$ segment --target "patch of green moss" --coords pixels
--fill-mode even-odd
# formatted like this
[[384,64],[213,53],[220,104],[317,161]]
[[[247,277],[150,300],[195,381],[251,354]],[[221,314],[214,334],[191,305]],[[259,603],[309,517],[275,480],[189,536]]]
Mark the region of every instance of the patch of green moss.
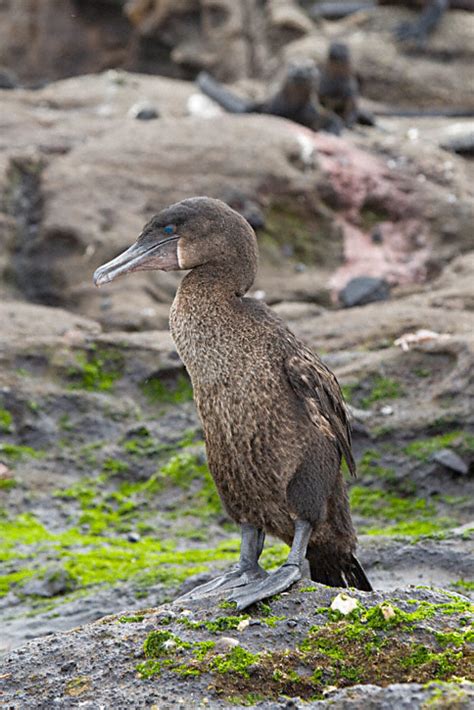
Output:
[[261,619],[261,621],[265,624],[270,627],[274,627],[278,622],[283,620],[286,618],[283,616],[278,616],[272,615],[274,616],[267,616]]
[[145,640],[143,646],[144,653],[147,658],[158,658],[164,655],[168,655],[172,651],[174,651],[179,648],[190,648],[191,644],[183,641],[177,636],[169,631],[157,630],[150,633]]
[[210,669],[220,674],[232,673],[240,676],[248,678],[249,676],[248,668],[253,665],[258,663],[261,654],[252,653],[240,646],[236,646],[225,654],[220,654],[211,659],[210,664]]
[[[160,674],[164,667],[182,676],[196,676],[201,674],[202,670],[198,664],[206,658],[210,651],[214,649],[215,643],[211,641],[201,642],[187,642],[171,632],[159,630],[150,632],[143,645],[143,649],[147,660],[136,667],[141,678],[149,678]],[[187,663],[179,663],[175,655],[180,654],[185,650],[191,650],[191,660]]]
[[212,633],[217,633],[225,631],[237,629],[238,625],[244,620],[250,617],[247,615],[243,615],[241,616],[233,616],[219,617],[214,620],[210,622],[204,622],[204,627]]
[[[289,552],[289,547],[283,543],[276,543],[276,544],[266,547],[262,553],[261,560],[262,565],[267,569],[281,566],[287,559]],[[278,597],[273,597],[274,601]]]
[[43,454],[43,452],[32,448],[33,447],[19,445],[8,443],[0,443],[0,454],[2,454],[11,461],[18,461],[27,458],[40,458]]
[[[283,695],[300,697],[305,700],[322,698],[328,686],[345,687],[360,683],[382,685],[407,682],[448,681],[465,674],[468,678],[474,669],[468,644],[472,639],[472,630],[449,626],[443,634],[423,623],[423,643],[413,640],[413,633],[424,621],[436,617],[439,623],[441,614],[455,616],[460,625],[473,606],[454,595],[451,599],[438,603],[421,602],[415,599],[405,602],[410,610],[401,609],[388,601],[366,609],[361,603],[348,618],[326,608],[322,609],[328,619],[311,628],[307,636],[297,647],[253,653],[238,645],[225,653],[216,654],[213,642],[188,642],[167,631],[152,632],[145,643],[146,662],[139,667],[141,677],[150,677],[166,670],[184,677],[208,674],[207,687],[229,703],[231,698],[240,702],[257,688],[264,699],[276,699]],[[216,631],[225,631],[236,626],[243,617],[222,617],[206,623],[216,624]],[[194,622],[193,628],[210,629],[205,622]]]
[[224,600],[220,602],[219,602],[217,606],[221,609],[236,609],[236,602],[231,602]]
[[465,705],[466,693],[464,689],[454,682],[446,682],[436,680],[425,683],[424,688],[431,691],[430,697],[422,703],[421,710],[457,710]]
[[456,662],[462,659],[462,652],[457,652],[451,649],[443,652],[434,652],[422,644],[416,644],[412,649],[408,655],[401,659],[401,666],[408,669],[425,665],[429,665],[433,666],[433,674],[448,675],[453,672],[456,666]]
[[[209,564],[234,560],[239,541],[233,541],[233,548],[228,541],[214,548],[176,551],[174,542],[166,540],[162,541],[149,537],[143,537],[135,543],[115,534],[110,537],[100,534],[85,533],[74,527],[62,533],[51,533],[32,516],[24,513],[13,520],[0,519],[0,537],[3,541],[2,558],[9,563],[2,565],[0,580],[4,580],[2,589],[5,594],[12,583],[20,583],[22,578],[34,573],[27,572],[27,563],[35,558],[37,549],[47,552],[50,558],[60,558],[64,569],[80,588],[106,584],[111,586],[121,580],[134,579],[137,585],[145,588],[156,581],[168,586],[175,586],[192,575],[207,571]],[[18,564],[24,562],[26,567],[18,569]],[[14,569],[8,569],[9,564],[15,564]],[[19,546],[22,550],[21,554],[16,551]],[[10,577],[18,572],[19,577]]]
[[389,481],[394,481],[396,477],[393,469],[384,467],[380,465],[381,452],[373,450],[366,450],[357,464],[357,470],[359,474],[364,477],[372,476]]
[[16,487],[17,483],[14,478],[0,478],[0,490],[9,490],[15,487]]
[[199,661],[203,660],[209,653],[209,652],[214,650],[215,646],[215,641],[205,641],[203,642],[193,642],[193,655],[196,660]]
[[186,452],[174,455],[161,469],[160,476],[163,480],[178,486],[184,489],[188,489],[192,486],[194,481],[198,480],[202,483],[200,487],[193,495],[190,505],[179,511],[179,516],[192,515],[203,519],[222,514],[222,505],[213,480],[206,463],[202,463],[197,456]]
[[359,383],[346,383],[341,385],[341,389],[344,399],[347,403],[351,403],[355,392],[359,388]]
[[391,399],[400,398],[403,394],[403,390],[401,384],[395,380],[378,375],[376,375],[371,382],[371,390],[369,394],[363,398],[362,398],[360,403],[363,408],[368,408],[376,402]]
[[[356,485],[351,488],[350,493],[351,507],[354,512],[367,519],[372,520],[371,524],[360,526],[360,530],[367,534],[409,535],[411,536],[430,535],[438,533],[453,525],[453,520],[436,516],[436,506],[432,503],[427,503],[425,499],[409,498],[402,498],[380,490],[371,489]],[[375,521],[392,524],[375,525]]]
[[465,644],[474,642],[474,628],[472,626],[463,632],[454,631],[446,632],[437,632],[435,635],[439,644],[444,647],[450,645],[458,648]]
[[134,456],[145,457],[151,457],[169,450],[169,446],[158,441],[152,437],[148,429],[144,425],[133,432],[133,437],[128,437],[123,443],[123,447],[126,452]]
[[102,471],[107,473],[114,474],[123,473],[128,471],[130,467],[128,463],[125,462],[118,459],[108,458],[103,461],[102,467]]
[[11,413],[8,410],[0,408],[0,432],[5,433],[10,433],[12,429],[13,418]]
[[14,572],[4,574],[0,573],[0,597],[5,596],[9,592],[11,588],[21,587],[27,580],[35,576],[36,571],[32,569],[21,569],[21,570]]
[[76,357],[76,365],[68,369],[68,375],[72,380],[71,387],[74,389],[83,389],[91,391],[107,391],[111,390],[116,380],[122,376],[124,365],[124,360],[123,355],[113,350],[104,350],[96,353],[94,348],[86,353],[79,353]]
[[138,674],[140,678],[144,679],[148,679],[161,674],[162,669],[163,667],[172,663],[171,660],[163,661],[165,660],[155,660],[147,659],[146,661],[137,665],[136,669]]
[[435,452],[443,448],[450,447],[459,448],[463,450],[470,451],[474,451],[474,436],[462,431],[453,431],[447,433],[434,436],[429,438],[416,440],[407,445],[404,449],[404,453],[412,457],[421,461],[428,461]]
[[122,616],[117,620],[121,623],[138,623],[143,621],[145,617],[142,615],[136,615],[132,616]]
[[183,373],[179,373],[172,381],[158,377],[150,377],[141,384],[141,389],[144,394],[151,404],[164,403],[171,403],[178,404],[187,401],[191,401],[193,397],[193,392],[191,383],[189,377]]
[[453,582],[450,586],[462,592],[473,592],[474,590],[474,582],[472,581],[467,580],[463,579],[460,579],[455,582]]
[[342,254],[342,238],[340,234],[334,231],[333,220],[322,208],[318,211],[308,206],[296,204],[294,199],[281,197],[278,202],[273,204],[265,213],[265,227],[259,234],[259,240],[262,251],[266,256],[277,261],[281,260],[282,251],[288,258],[288,245],[292,246],[290,256],[299,261],[321,265],[336,266],[340,263]]
[[65,414],[60,416],[58,420],[58,424],[59,428],[63,431],[72,431],[74,430],[74,426],[71,421],[69,414]]

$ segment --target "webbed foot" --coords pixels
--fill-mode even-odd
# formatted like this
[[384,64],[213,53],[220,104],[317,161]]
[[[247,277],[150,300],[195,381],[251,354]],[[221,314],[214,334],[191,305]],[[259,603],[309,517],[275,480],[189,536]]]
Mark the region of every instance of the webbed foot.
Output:
[[187,602],[211,596],[227,590],[241,587],[251,585],[267,577],[268,573],[257,564],[254,567],[244,570],[237,568],[226,573],[208,582],[198,586],[176,599],[175,602]]
[[237,610],[241,610],[257,602],[287,590],[291,585],[302,578],[302,572],[299,565],[295,564],[285,564],[264,579],[233,590],[228,599],[229,602],[236,602],[237,606]]

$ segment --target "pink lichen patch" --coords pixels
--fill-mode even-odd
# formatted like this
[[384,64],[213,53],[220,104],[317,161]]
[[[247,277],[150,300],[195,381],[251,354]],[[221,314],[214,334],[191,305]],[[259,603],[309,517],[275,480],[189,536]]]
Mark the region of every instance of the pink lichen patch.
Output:
[[[351,279],[360,276],[368,276],[385,278],[391,285],[404,284],[424,281],[426,277],[426,264],[429,254],[429,249],[423,242],[422,223],[416,220],[408,220],[399,222],[395,224],[388,222],[382,223],[377,227],[381,238],[380,243],[374,244],[370,235],[341,218],[338,222],[344,235],[344,254],[345,262],[333,274],[330,280],[330,286],[335,292],[339,292]],[[414,245],[413,234],[420,235]]]
[[420,282],[426,280],[426,265],[430,250],[430,237],[428,227],[423,217],[417,184],[408,184],[407,180],[392,172],[382,159],[354,146],[350,141],[324,133],[314,133],[295,126],[297,132],[304,131],[305,141],[311,140],[319,162],[338,207],[337,223],[343,234],[344,253],[345,263],[336,270],[330,281],[330,286],[337,293],[353,278],[359,276],[371,276],[384,278],[393,285]]

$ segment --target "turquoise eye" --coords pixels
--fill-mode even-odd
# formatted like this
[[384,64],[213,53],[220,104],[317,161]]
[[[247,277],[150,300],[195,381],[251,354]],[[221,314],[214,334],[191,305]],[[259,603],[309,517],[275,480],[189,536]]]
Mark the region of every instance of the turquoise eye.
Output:
[[167,234],[173,234],[175,230],[173,225],[166,225],[163,229],[164,233]]

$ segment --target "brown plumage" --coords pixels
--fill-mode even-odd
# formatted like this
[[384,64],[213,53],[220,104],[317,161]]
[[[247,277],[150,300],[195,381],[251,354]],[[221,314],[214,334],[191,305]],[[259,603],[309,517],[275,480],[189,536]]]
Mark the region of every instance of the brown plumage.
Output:
[[[338,381],[318,357],[297,339],[280,318],[261,302],[243,296],[254,281],[257,267],[257,242],[252,229],[240,215],[219,200],[195,198],[170,206],[147,224],[134,247],[96,272],[96,283],[103,284],[123,272],[145,268],[190,269],[179,288],[170,313],[170,329],[179,353],[191,377],[196,404],[204,430],[209,467],[223,503],[231,518],[249,530],[270,532],[291,545],[294,540],[296,520],[307,526],[308,540],[294,553],[309,559],[312,579],[328,584],[371,589],[354,553],[356,542],[340,461],[344,455],[351,473],[355,473],[349,424]],[[260,577],[265,573],[254,562],[252,569]],[[174,235],[163,238],[164,227]],[[268,578],[260,583],[270,590]],[[300,566],[289,558],[288,565]],[[242,552],[239,573],[243,573]]]

